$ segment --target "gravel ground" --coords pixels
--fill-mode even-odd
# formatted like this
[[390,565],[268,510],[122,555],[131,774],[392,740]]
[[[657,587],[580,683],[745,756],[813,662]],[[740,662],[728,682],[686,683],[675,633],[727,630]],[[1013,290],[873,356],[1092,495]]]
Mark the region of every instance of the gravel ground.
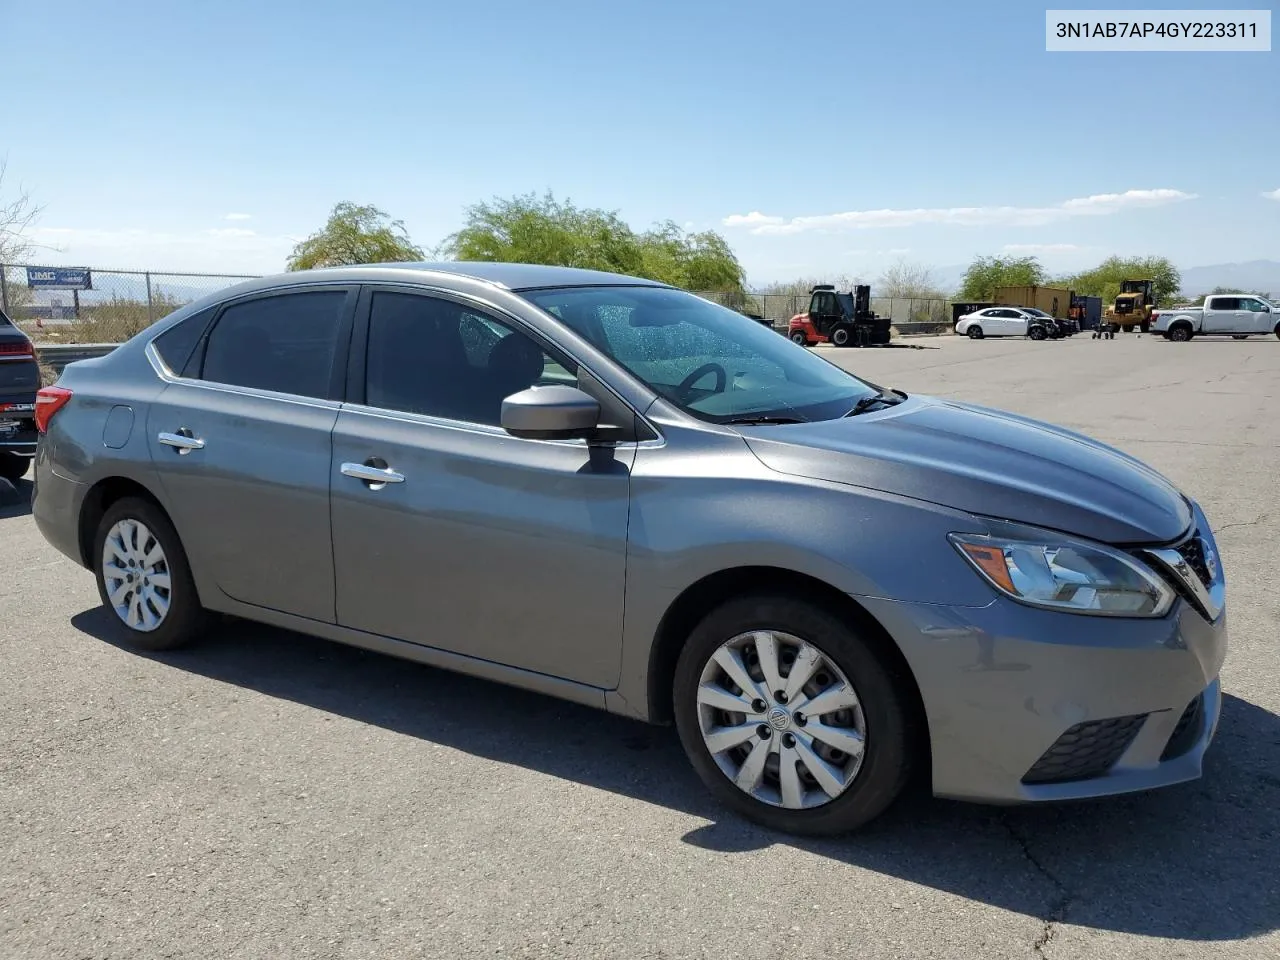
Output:
[[44,544],[27,513],[28,480],[0,513],[0,678],[0,958],[89,958],[730,957],[1147,958],[1280,956],[1280,655],[1276,652],[1280,602],[1274,587],[1280,515],[1273,496],[1280,445],[1276,416],[1280,345],[1275,339],[1181,344],[1123,334],[1113,341],[910,340],[891,350],[823,350],[824,355],[885,385],[1000,406],[1082,430],[1147,459],[1203,502],[1219,536],[1230,585],[1231,651],[1224,672],[1225,714],[1202,781],[1146,796],[1060,807],[993,809],[912,797],[862,834],[837,841],[797,841],[747,826],[710,803],[682,757],[674,734],[545,698],[255,625],[229,624],[195,649],[153,657],[120,647],[88,575]]

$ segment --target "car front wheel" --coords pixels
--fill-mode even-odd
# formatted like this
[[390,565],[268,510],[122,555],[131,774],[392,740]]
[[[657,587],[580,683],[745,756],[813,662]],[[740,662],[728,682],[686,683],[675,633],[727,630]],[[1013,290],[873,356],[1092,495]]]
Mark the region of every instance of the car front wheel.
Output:
[[1029,332],[1030,339],[1035,340],[1046,340],[1046,331],[1040,327],[1033,327]]
[[975,340],[983,338],[983,332],[981,328],[977,326],[969,327],[966,333],[968,337]]
[[101,602],[127,630],[131,643],[146,650],[165,650],[180,647],[196,637],[205,626],[207,617],[201,605],[182,544],[170,520],[161,508],[149,500],[131,497],[119,500],[107,509],[98,526],[94,544],[95,571]]
[[867,638],[824,608],[782,596],[765,595],[732,600],[709,614],[692,633],[679,659],[674,682],[675,719],[682,744],[697,772],[714,796],[744,817],[774,829],[798,834],[825,835],[851,831],[878,816],[902,792],[911,772],[909,710],[902,683]]

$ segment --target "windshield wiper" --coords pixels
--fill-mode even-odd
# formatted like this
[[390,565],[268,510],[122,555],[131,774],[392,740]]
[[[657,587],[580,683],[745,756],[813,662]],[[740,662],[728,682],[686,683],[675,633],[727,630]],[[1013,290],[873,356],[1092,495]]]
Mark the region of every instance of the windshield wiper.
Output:
[[901,398],[880,392],[859,399],[855,405],[845,416],[850,417],[858,415],[865,412],[875,405],[880,404],[891,406],[903,402]]
[[808,422],[797,418],[784,416],[742,416],[719,422],[726,424],[735,425],[763,425],[786,424],[795,424]]

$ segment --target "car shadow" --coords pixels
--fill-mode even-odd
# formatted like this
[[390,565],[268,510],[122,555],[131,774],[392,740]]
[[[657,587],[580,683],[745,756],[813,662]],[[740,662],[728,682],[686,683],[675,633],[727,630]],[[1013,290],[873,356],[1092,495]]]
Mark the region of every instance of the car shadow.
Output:
[[33,489],[32,481],[25,479],[20,479],[16,481],[9,481],[0,477],[0,520],[29,515],[31,511],[31,500]]
[[152,655],[128,646],[110,613],[99,607],[76,615],[71,622],[80,632],[168,666],[484,757],[675,809],[711,821],[680,838],[684,842],[732,855],[782,844],[1037,919],[1157,937],[1204,941],[1243,939],[1280,929],[1280,900],[1272,871],[1280,858],[1280,716],[1227,694],[1219,731],[1201,781],[1143,795],[1047,807],[992,808],[909,795],[875,823],[849,838],[814,840],[777,834],[743,821],[714,803],[694,775],[671,728],[654,727],[548,697],[261,625],[226,619],[203,642],[184,650]]

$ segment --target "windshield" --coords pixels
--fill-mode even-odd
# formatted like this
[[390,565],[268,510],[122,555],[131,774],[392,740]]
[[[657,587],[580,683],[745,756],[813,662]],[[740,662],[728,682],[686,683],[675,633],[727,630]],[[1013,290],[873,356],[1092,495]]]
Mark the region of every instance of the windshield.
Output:
[[783,418],[809,422],[845,416],[860,398],[877,394],[878,390],[757,322],[688,293],[667,288],[618,286],[547,289],[524,291],[522,296],[561,320],[666,399],[692,415],[713,423],[749,418]]

